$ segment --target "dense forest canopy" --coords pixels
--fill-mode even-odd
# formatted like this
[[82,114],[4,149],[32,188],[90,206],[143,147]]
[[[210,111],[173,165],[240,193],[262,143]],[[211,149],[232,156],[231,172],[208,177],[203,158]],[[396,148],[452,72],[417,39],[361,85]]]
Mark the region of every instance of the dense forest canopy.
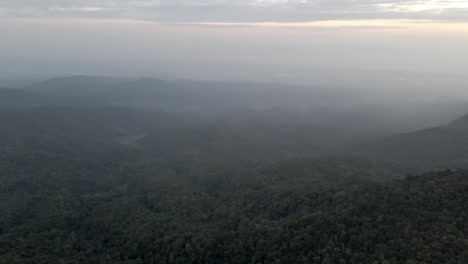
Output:
[[384,104],[368,104],[371,96],[357,90],[309,89],[281,84],[186,81],[171,82],[155,79],[75,76],[48,80],[0,90],[0,244],[0,263],[458,263],[468,263],[468,170],[468,130],[467,105],[459,102],[405,102],[394,108]]

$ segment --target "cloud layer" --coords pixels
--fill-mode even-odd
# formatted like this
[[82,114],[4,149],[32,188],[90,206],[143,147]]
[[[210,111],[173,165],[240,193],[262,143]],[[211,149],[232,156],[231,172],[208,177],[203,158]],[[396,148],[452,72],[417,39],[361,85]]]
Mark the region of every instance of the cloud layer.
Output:
[[458,21],[468,21],[468,2],[464,0],[344,0],[214,0],[97,0],[91,1],[87,0],[0,0],[0,17],[56,18],[93,18],[145,20],[171,23],[186,22],[264,22],[268,21],[283,22],[291,22],[352,19],[420,19]]

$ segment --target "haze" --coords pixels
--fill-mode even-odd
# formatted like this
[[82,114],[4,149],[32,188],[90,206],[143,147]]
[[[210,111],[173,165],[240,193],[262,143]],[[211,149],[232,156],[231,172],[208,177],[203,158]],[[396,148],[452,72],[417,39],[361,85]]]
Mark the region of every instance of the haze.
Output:
[[107,263],[126,264],[181,264],[254,263],[261,264],[318,263],[331,264],[468,263],[468,0],[91,0],[0,0],[0,263],[17,264]]
[[298,82],[311,82],[308,73],[318,69],[360,70],[443,73],[465,75],[468,68],[468,27],[467,23],[468,7],[465,1],[346,1],[342,0],[322,1],[217,1],[213,0],[181,1],[28,1],[4,1],[0,2],[0,71],[3,78],[20,77],[68,75],[74,74],[144,76],[168,78],[217,79]]

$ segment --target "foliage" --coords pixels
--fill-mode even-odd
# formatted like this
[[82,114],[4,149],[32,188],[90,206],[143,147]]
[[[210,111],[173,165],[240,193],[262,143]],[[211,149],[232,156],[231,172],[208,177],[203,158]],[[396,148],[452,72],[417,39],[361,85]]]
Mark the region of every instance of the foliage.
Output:
[[182,175],[162,161],[151,160],[140,153],[115,153],[84,159],[73,159],[44,154],[1,159],[1,200],[0,263],[147,263],[402,263],[462,263],[467,260],[466,241],[468,175],[467,171],[433,173],[386,183],[369,182],[363,175],[372,176],[373,167],[359,165],[359,160],[330,159],[326,160],[298,160],[260,168],[226,170],[207,167],[204,175]]
[[[398,156],[391,162],[348,155],[316,157],[333,151],[315,151],[322,141],[330,140],[340,134],[295,124],[236,120],[212,122],[193,114],[114,108],[96,109],[54,108],[0,110],[0,263],[316,263],[468,263],[468,218],[468,171],[442,171],[400,178],[405,168],[397,166]],[[318,133],[308,137],[309,129]]]

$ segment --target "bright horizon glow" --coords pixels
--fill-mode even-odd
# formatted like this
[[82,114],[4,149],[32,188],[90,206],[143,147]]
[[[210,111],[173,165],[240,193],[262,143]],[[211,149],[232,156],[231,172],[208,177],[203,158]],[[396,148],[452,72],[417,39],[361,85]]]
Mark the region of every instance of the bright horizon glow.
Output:
[[37,23],[41,24],[58,23],[85,24],[103,24],[110,25],[114,24],[119,25],[125,24],[132,25],[136,25],[178,27],[192,26],[209,27],[220,27],[243,28],[247,27],[268,28],[307,28],[355,30],[373,30],[384,31],[413,32],[415,31],[441,33],[457,33],[468,34],[468,23],[458,22],[425,20],[403,19],[395,19],[341,20],[327,20],[303,22],[276,22],[272,21],[268,22],[201,22],[167,23],[163,22],[131,19],[103,19],[65,18],[58,17],[54,18],[0,18],[0,21],[4,21],[5,23],[20,24]]
[[278,28],[304,28],[331,29],[329,30],[338,29],[345,31],[372,31],[387,32],[407,34],[428,34],[451,35],[468,35],[468,23],[446,22],[427,20],[412,20],[408,19],[388,20],[376,19],[378,20],[333,20],[302,22],[287,22],[289,23],[280,22],[239,23],[219,22],[184,23],[188,25],[194,25],[220,27],[243,27]]

